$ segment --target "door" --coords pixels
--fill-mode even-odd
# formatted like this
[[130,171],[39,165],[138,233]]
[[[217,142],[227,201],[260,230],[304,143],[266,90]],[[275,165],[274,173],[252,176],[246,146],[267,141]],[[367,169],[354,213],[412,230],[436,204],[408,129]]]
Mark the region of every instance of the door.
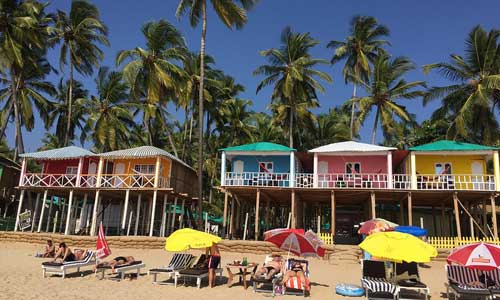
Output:
[[114,182],[115,187],[120,187],[124,185],[125,176],[123,176],[125,173],[125,164],[123,163],[117,163],[115,166],[115,170],[114,174],[117,175]]
[[97,162],[91,162],[89,165],[88,172],[87,185],[88,183],[89,187],[94,187],[96,184]]
[[231,178],[232,182],[229,182],[229,185],[244,185],[244,173],[243,175],[244,169],[244,162],[240,160],[236,160],[238,161],[235,161],[233,167],[232,174]]
[[483,176],[484,174],[483,162],[481,161],[473,161],[471,165],[471,173],[473,174],[471,180],[473,183],[473,189],[476,190],[481,190],[485,189],[485,181]]
[[318,171],[317,169],[318,175],[318,187],[320,187],[324,188],[329,187],[329,182],[332,182],[332,186],[333,186],[333,182],[329,177],[328,172],[329,165],[327,161],[320,161],[318,164]]

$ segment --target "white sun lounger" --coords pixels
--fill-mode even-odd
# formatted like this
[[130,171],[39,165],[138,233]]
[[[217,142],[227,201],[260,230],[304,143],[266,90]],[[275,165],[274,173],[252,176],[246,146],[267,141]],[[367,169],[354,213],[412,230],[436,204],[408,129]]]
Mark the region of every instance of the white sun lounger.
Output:
[[[207,278],[208,278],[208,269],[203,269],[189,268],[184,270],[176,271],[174,273],[174,286],[177,287],[177,285],[179,278],[183,278],[185,283],[186,279],[196,279],[196,285],[198,289],[201,288],[201,283],[202,279]],[[215,269],[215,273],[216,279],[218,274],[221,278],[223,271],[222,267],[221,269],[220,267],[220,262],[219,265],[217,269]],[[204,261],[206,256],[202,254],[198,260],[198,261],[197,265]]]
[[53,264],[43,263],[42,266],[43,278],[45,278],[47,273],[48,274],[61,275],[63,279],[70,269],[77,269],[77,272],[80,272],[80,268],[87,266],[91,266],[95,265],[95,253],[92,251],[87,251],[84,259],[77,261],[65,262],[60,264],[52,263]]
[[[170,262],[167,266],[157,267],[159,268],[150,269],[148,272],[149,275],[153,275],[153,284],[173,284],[173,282],[166,282],[170,279],[175,275],[175,271],[177,271],[188,268],[192,265],[194,260],[194,256],[190,254],[184,253],[175,253]],[[168,277],[167,281],[158,281],[157,276],[161,274],[167,275]]]
[[[140,274],[140,269],[145,267],[145,264],[140,261],[136,261],[130,264],[116,265],[114,269],[115,269],[115,273],[119,276],[116,278],[112,278],[118,280],[122,280],[125,278],[125,274],[129,272],[133,274],[134,272],[138,277]],[[111,267],[105,266],[103,267],[98,267],[96,271],[97,274],[97,272],[101,273],[101,278],[102,280],[105,276],[105,271],[107,270],[111,270]]]

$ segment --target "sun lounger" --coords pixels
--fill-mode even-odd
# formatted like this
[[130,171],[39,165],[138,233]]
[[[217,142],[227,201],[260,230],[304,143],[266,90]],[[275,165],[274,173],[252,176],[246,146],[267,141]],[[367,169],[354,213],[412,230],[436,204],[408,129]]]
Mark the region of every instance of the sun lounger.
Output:
[[417,292],[417,296],[421,293],[425,295],[425,299],[429,298],[430,291],[426,284],[422,282],[420,277],[418,268],[418,264],[413,262],[409,263],[404,262],[402,263],[395,263],[395,269],[396,277],[394,281],[396,282],[399,288],[399,298],[402,298],[400,294],[407,295],[412,295],[411,291]]
[[[117,277],[112,279],[121,280],[125,279],[125,274],[129,272],[132,274],[136,273],[137,278],[140,274],[140,269],[145,267],[145,264],[140,261],[133,261],[135,262],[119,265],[115,265],[114,269],[116,274],[118,275]],[[112,269],[111,266],[101,266],[96,269],[96,274],[97,272],[101,273],[101,278],[102,280],[105,276],[105,272]]]
[[456,298],[491,298],[491,294],[489,290],[482,285],[473,285],[470,283],[480,282],[478,274],[476,270],[456,265],[445,265],[448,281],[445,285],[447,289],[447,298],[450,299],[450,295],[452,295]]
[[490,289],[491,297],[494,299],[500,298],[500,270],[498,269],[497,269],[487,272],[487,274],[493,282],[493,284],[488,286],[489,291]]
[[362,276],[361,283],[366,292],[367,299],[396,299],[398,294],[398,287],[393,283],[387,280],[386,274],[385,263],[380,261],[362,260]]
[[43,278],[45,278],[46,274],[50,274],[61,275],[63,279],[70,269],[77,269],[77,272],[80,272],[80,268],[87,266],[91,266],[95,265],[95,253],[92,251],[87,251],[85,256],[82,260],[76,261],[66,262],[60,263],[50,262],[46,262],[42,263]]
[[[151,269],[148,272],[149,275],[153,275],[153,284],[170,284],[166,282],[174,276],[175,271],[179,271],[188,268],[192,265],[194,259],[194,255],[183,253],[175,253],[172,258],[170,262],[167,266]],[[164,275],[168,276],[167,281],[160,281],[156,280],[158,275]]]
[[[278,278],[282,277],[282,275],[281,270],[280,272],[273,275],[272,278],[268,279],[264,277],[254,278],[256,277],[252,278],[253,289],[255,291],[253,292],[271,293],[275,296],[275,284],[278,279]],[[269,255],[265,258],[263,266],[265,266],[274,258],[270,255]]]
[[295,262],[300,262],[303,266],[306,279],[306,282],[301,282],[298,277],[293,277],[288,280],[284,284],[283,290],[283,294],[294,295],[301,295],[305,297],[309,294],[310,290],[309,277],[310,274],[309,269],[309,262],[306,260],[288,259],[285,264],[285,272],[291,269]]
[[[201,282],[203,278],[208,278],[208,260],[206,255],[201,255],[196,264],[192,268],[188,268],[183,270],[177,271],[174,274],[174,286],[177,287],[178,279],[183,278],[185,283],[186,279],[196,279],[196,284],[197,288],[201,288]],[[219,266],[215,271],[215,276],[222,276],[223,269]]]

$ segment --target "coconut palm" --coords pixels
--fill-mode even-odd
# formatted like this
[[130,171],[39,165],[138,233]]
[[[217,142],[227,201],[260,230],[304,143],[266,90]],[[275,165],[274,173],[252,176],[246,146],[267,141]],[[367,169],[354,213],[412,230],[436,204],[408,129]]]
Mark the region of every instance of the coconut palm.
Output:
[[[374,64],[374,68],[369,83],[364,82],[360,77],[356,79],[365,89],[368,95],[358,99],[360,112],[358,117],[361,123],[365,121],[368,114],[374,109],[376,110],[372,132],[372,145],[376,140],[376,132],[380,121],[384,134],[389,135],[394,132],[397,119],[409,122],[413,119],[405,107],[396,102],[401,99],[413,99],[423,96],[425,92],[414,89],[420,87],[425,87],[425,82],[421,81],[408,82],[403,78],[407,73],[415,68],[413,63],[407,57],[398,57],[391,59],[388,54],[380,51]],[[349,101],[356,101],[356,99],[352,99]]]
[[67,103],[70,91],[70,89],[74,98],[87,98],[88,92],[80,81],[73,80],[72,86],[69,80],[64,81],[61,77],[57,86],[56,92],[54,96],[54,100],[50,102],[49,108],[49,112],[45,121],[46,127],[47,130],[55,126],[55,134],[61,143],[62,148],[66,145],[65,140],[68,135],[70,141],[75,140],[77,128],[80,132],[80,141],[82,145],[87,137],[86,135],[87,131],[83,130],[85,125],[87,111],[82,103],[73,103],[72,108],[70,127],[68,132],[67,123],[69,111],[69,107]]
[[477,142],[493,143],[498,133],[498,122],[495,116],[495,108],[498,112],[500,96],[500,48],[499,41],[500,31],[495,29],[487,32],[480,26],[476,26],[470,32],[465,43],[465,56],[452,54],[450,62],[437,63],[424,66],[424,72],[428,73],[432,70],[436,70],[445,78],[453,82],[451,85],[439,87],[431,87],[424,99],[425,106],[430,100],[441,99],[443,105],[433,115],[434,120],[448,117],[452,119],[447,133],[450,138],[459,135]]
[[[378,24],[377,20],[373,17],[367,16],[356,16],[352,18],[350,25],[350,35],[343,41],[331,40],[326,47],[336,49],[330,63],[334,64],[340,61],[345,61],[342,73],[346,84],[351,80],[353,84],[353,94],[352,99],[356,99],[358,82],[353,79],[358,78],[367,81],[369,77],[371,69],[370,64],[374,62],[382,46],[389,44],[383,38],[389,35],[389,30],[386,26]],[[354,124],[355,120],[356,101],[352,101],[350,128],[351,132],[350,136],[351,140],[355,134],[355,128]]]
[[[199,91],[204,91],[205,69],[205,52],[207,25],[207,0],[180,0],[179,4],[177,8],[176,15],[179,19],[182,15],[189,13],[189,20],[192,27],[196,27],[202,18],[202,26],[200,52],[200,70]],[[250,9],[256,4],[258,0],[210,0],[213,9],[223,23],[229,28],[235,27],[240,30],[247,21],[246,10]],[[202,216],[203,167],[203,120],[204,114],[203,101],[203,93],[199,93],[198,104],[198,172],[199,196],[199,215]],[[235,3],[240,2],[241,7]]]
[[[134,99],[141,104],[139,109],[142,113],[142,119],[144,127],[148,133],[149,144],[153,145],[152,121],[166,123],[164,111],[168,99],[179,95],[178,84],[184,77],[184,71],[174,62],[181,61],[187,52],[182,34],[171,24],[165,20],[146,23],[142,28],[142,32],[146,40],[146,48],[137,47],[130,50],[123,50],[118,53],[115,64],[120,65],[126,61],[123,70],[123,77],[125,81],[129,86]],[[172,150],[177,157],[177,151],[175,145],[171,143]],[[167,134],[171,135],[168,129]]]
[[129,146],[129,128],[134,125],[133,117],[130,111],[132,104],[127,103],[128,97],[128,90],[127,86],[122,80],[122,74],[119,72],[111,71],[106,67],[101,67],[95,80],[97,95],[93,95],[89,98],[85,98],[77,99],[76,102],[84,105],[88,114],[88,119],[86,123],[85,130],[91,132],[90,136],[95,147],[98,152],[104,152],[117,150]]
[[68,110],[64,141],[64,145],[68,145],[70,141],[71,126],[73,110],[73,94],[74,70],[83,75],[92,75],[94,68],[98,67],[99,63],[104,57],[103,51],[99,47],[99,45],[109,46],[107,35],[107,29],[100,17],[99,12],[96,6],[85,0],[73,0],[69,14],[63,11],[58,10],[54,31],[55,35],[50,41],[61,43],[60,54],[60,67],[67,66],[69,75],[69,89],[67,101]]
[[320,42],[311,37],[309,33],[294,33],[288,26],[282,31],[281,38],[281,44],[280,48],[272,48],[268,50],[261,51],[261,55],[266,57],[270,64],[261,66],[254,71],[254,75],[262,75],[266,76],[257,87],[257,93],[263,88],[267,86],[273,86],[273,90],[271,98],[271,108],[274,113],[276,123],[281,123],[285,122],[284,126],[288,127],[289,145],[293,149],[294,141],[294,122],[313,116],[308,109],[320,106],[317,100],[317,91],[324,92],[324,87],[315,79],[318,78],[327,82],[332,82],[331,76],[315,69],[318,65],[329,63],[325,60],[313,58],[309,51]]

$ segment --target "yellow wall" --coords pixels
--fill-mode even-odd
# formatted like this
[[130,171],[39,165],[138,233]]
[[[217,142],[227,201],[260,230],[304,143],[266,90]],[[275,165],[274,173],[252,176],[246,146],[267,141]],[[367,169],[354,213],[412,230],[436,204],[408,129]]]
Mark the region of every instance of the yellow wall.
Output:
[[[156,163],[156,158],[143,158],[139,159],[113,159],[112,161],[114,165],[113,168],[113,173],[116,174],[116,168],[117,164],[122,163],[125,165],[125,174],[134,174],[134,169],[135,165],[144,165],[142,164],[155,165]],[[160,162],[162,171],[160,176],[165,178],[170,177],[171,165],[171,161],[168,159],[162,157]],[[106,170],[106,161],[104,165],[103,173],[106,173],[105,168]]]
[[418,174],[435,174],[435,163],[451,163],[452,167],[452,174],[472,174],[472,162],[477,161],[482,162],[484,174],[488,173],[487,172],[486,160],[485,156],[479,155],[418,155],[418,151],[416,154],[416,169]]

